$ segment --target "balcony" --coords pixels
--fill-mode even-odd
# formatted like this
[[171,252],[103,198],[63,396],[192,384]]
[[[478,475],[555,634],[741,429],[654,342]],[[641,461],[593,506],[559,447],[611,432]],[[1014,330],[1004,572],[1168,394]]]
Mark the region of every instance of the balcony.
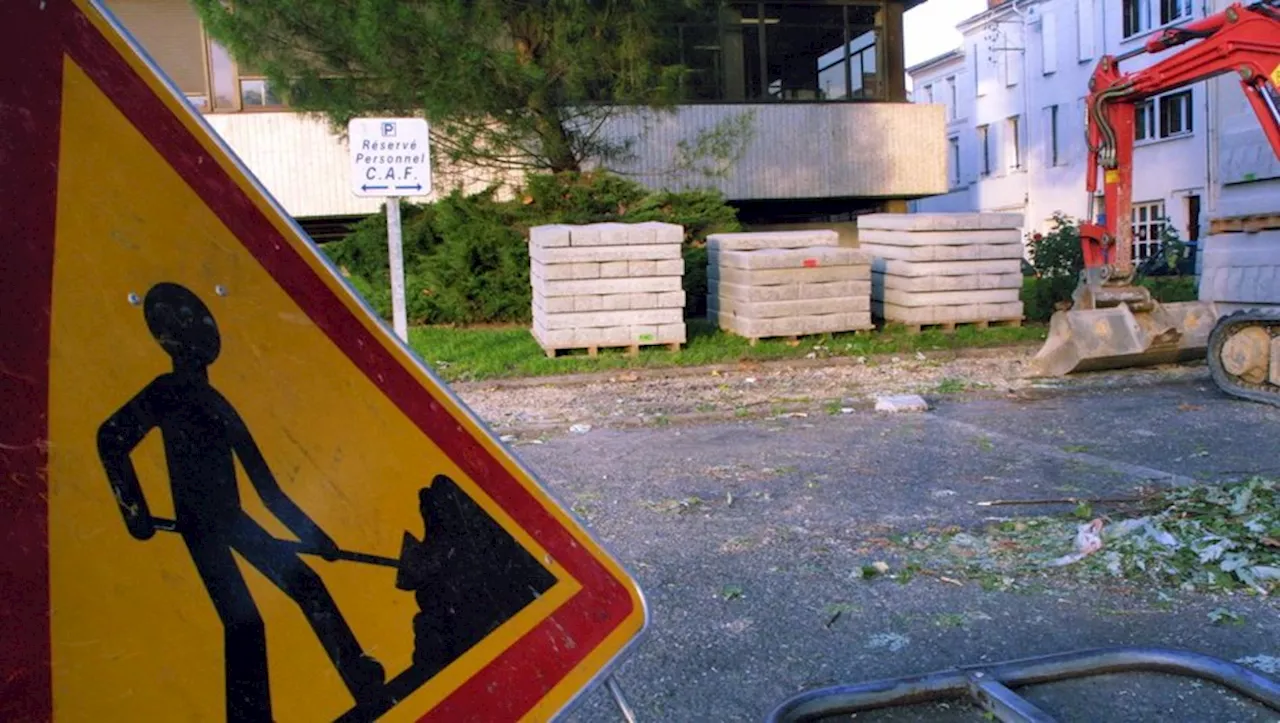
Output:
[[[633,157],[613,167],[647,185],[675,189],[714,187],[734,201],[836,198],[912,198],[948,192],[947,155],[944,108],[938,105],[866,102],[862,103],[807,103],[703,104],[682,106],[667,115],[631,114],[612,119],[607,134],[637,138]],[[741,155],[722,177],[711,177],[695,171],[681,171],[681,142],[689,142],[701,132],[737,118],[750,119],[750,135],[741,142]]]

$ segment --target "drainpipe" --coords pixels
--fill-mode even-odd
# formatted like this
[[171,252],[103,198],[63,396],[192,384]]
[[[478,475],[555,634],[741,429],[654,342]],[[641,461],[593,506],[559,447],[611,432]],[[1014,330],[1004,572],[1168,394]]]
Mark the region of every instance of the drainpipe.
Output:
[[[1216,103],[1218,92],[1219,81],[1215,79],[1204,80],[1205,128],[1205,185],[1204,202],[1201,209],[1201,226],[1205,231],[1200,234],[1199,247],[1197,254],[1197,266],[1202,257],[1199,251],[1204,248],[1209,224],[1202,220],[1218,213],[1219,193],[1216,183],[1217,177],[1215,163],[1219,157],[1220,147],[1217,135]],[[1201,7],[1202,15],[1207,15],[1209,11],[1208,3],[1203,3]]]

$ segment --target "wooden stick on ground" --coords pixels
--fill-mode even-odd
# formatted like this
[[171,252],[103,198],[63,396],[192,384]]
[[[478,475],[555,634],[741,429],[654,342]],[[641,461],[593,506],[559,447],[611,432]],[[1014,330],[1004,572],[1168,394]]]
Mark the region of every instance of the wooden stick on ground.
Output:
[[1146,495],[1141,497],[1097,498],[1078,498],[1074,497],[1016,500],[995,500],[981,501],[974,503],[978,506],[1035,505],[1044,504],[1078,504],[1082,503],[1099,504],[1109,504],[1135,502],[1140,502],[1149,499]]

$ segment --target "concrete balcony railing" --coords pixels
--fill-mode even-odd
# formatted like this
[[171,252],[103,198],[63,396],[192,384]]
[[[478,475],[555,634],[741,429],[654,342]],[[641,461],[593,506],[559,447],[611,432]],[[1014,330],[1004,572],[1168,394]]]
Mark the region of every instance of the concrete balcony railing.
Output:
[[[732,200],[808,199],[850,197],[916,197],[948,192],[947,155],[944,108],[936,104],[869,103],[745,104],[686,105],[669,114],[622,116],[612,120],[606,132],[637,138],[634,160],[618,168],[648,185],[678,188],[714,186]],[[742,155],[723,177],[715,178],[670,171],[680,166],[680,143],[745,113],[754,118]]]
[[[614,138],[635,138],[632,159],[613,168],[654,188],[715,187],[731,200],[800,199],[855,197],[911,198],[947,192],[945,123],[942,106],[899,103],[811,103],[807,104],[734,104],[681,106],[670,113],[620,113],[609,120],[603,133]],[[375,214],[382,205],[379,199],[357,198],[350,193],[349,160],[345,143],[320,120],[290,112],[207,114],[207,121],[292,216],[302,217]],[[710,177],[681,169],[681,142],[696,138],[699,132],[743,116],[751,121],[749,134],[740,137],[743,152],[724,177]],[[457,186],[474,191],[500,179],[494,170],[438,169],[435,197]],[[504,182],[519,182],[513,175]]]

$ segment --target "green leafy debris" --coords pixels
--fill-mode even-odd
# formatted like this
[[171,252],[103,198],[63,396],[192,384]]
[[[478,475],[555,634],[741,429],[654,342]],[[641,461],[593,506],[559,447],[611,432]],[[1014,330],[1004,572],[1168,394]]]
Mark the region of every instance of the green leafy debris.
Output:
[[720,595],[723,600],[730,601],[744,597],[744,590],[740,585],[734,584],[727,584],[722,587]]
[[1129,514],[1104,517],[1101,531],[1102,547],[1091,554],[1073,557],[1075,540],[1096,512],[1084,502],[1068,514],[1001,521],[979,532],[920,533],[894,539],[908,556],[908,567],[959,576],[964,575],[990,589],[1017,588],[1063,574],[1084,582],[1119,578],[1192,592],[1251,592],[1268,596],[1280,589],[1280,487],[1275,479],[1256,477],[1240,482],[1182,487],[1155,494]]

